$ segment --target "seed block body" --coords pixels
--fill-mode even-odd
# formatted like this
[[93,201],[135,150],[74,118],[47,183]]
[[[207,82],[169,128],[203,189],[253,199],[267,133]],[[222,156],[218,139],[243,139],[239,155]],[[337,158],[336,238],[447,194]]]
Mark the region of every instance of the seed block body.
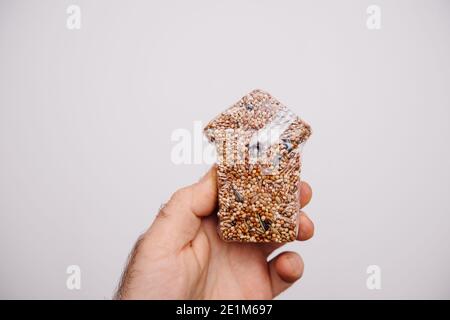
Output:
[[295,240],[297,236],[300,207],[299,202],[299,190],[302,146],[311,134],[310,126],[268,93],[260,90],[254,90],[208,123],[204,130],[206,136],[211,142],[215,143],[218,157],[217,170],[217,180],[219,204],[218,215],[219,219],[218,232],[221,238],[226,241],[253,242],[287,242]]

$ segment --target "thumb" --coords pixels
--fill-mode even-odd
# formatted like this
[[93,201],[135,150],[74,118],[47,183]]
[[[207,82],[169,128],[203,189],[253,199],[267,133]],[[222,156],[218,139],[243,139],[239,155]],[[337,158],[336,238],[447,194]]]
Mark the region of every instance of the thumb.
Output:
[[214,165],[197,183],[180,189],[173,194],[168,203],[161,208],[155,220],[150,228],[147,232],[147,236],[156,239],[155,241],[167,248],[176,250],[181,248],[194,238],[197,233],[201,223],[201,218],[210,214],[215,211],[217,203],[217,193],[216,168]]

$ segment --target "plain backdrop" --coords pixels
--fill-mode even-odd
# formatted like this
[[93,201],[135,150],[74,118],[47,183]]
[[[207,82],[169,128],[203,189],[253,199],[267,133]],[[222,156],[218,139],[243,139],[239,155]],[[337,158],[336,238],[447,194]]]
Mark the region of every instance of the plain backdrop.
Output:
[[[304,149],[303,177],[314,187],[313,200],[306,210],[317,226],[313,240],[285,246],[302,254],[305,264],[304,278],[279,297],[285,299],[339,298],[343,299],[450,298],[450,2],[445,0],[383,1],[289,1],[285,0],[175,1],[0,0],[0,298],[110,299],[135,239],[149,226],[161,204],[178,188],[197,180],[209,166],[205,164],[175,164],[171,161],[172,133],[181,127],[192,132],[195,121],[206,122],[254,88],[267,90],[311,124],[314,132]],[[66,267],[77,264],[81,269],[81,290],[66,289]],[[381,268],[381,290],[369,290],[366,285],[367,267],[374,264]],[[66,27],[68,5],[78,5],[81,10],[81,30],[71,30]],[[375,4],[381,9],[381,30],[371,30],[366,27],[368,6]]]

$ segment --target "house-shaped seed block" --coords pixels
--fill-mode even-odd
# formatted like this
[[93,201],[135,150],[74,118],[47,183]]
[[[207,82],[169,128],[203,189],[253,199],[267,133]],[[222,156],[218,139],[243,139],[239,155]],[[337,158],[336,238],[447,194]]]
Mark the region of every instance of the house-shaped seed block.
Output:
[[255,90],[245,96],[210,122],[204,127],[204,132],[209,141],[215,144],[218,156],[217,179],[219,207],[218,214],[219,219],[218,232],[221,238],[226,241],[251,242],[287,242],[295,240],[297,236],[300,206],[299,201],[299,190],[301,159],[301,147],[311,134],[311,127],[268,93],[260,90]]

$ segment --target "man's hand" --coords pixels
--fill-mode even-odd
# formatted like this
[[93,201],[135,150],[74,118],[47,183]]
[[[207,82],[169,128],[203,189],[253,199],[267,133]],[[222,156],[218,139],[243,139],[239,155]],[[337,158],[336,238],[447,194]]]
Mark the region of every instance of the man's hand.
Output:
[[[130,255],[129,261],[120,283],[116,298],[121,299],[271,299],[285,290],[302,276],[304,266],[301,258],[296,252],[283,252],[269,261],[266,257],[283,244],[243,243],[228,243],[221,240],[217,233],[216,207],[217,203],[216,170],[214,166],[199,182],[177,191],[160,211],[152,225],[138,241]],[[307,240],[313,236],[314,226],[311,220],[301,211],[298,240]],[[303,208],[311,199],[312,191],[307,183],[301,182],[299,202]]]

